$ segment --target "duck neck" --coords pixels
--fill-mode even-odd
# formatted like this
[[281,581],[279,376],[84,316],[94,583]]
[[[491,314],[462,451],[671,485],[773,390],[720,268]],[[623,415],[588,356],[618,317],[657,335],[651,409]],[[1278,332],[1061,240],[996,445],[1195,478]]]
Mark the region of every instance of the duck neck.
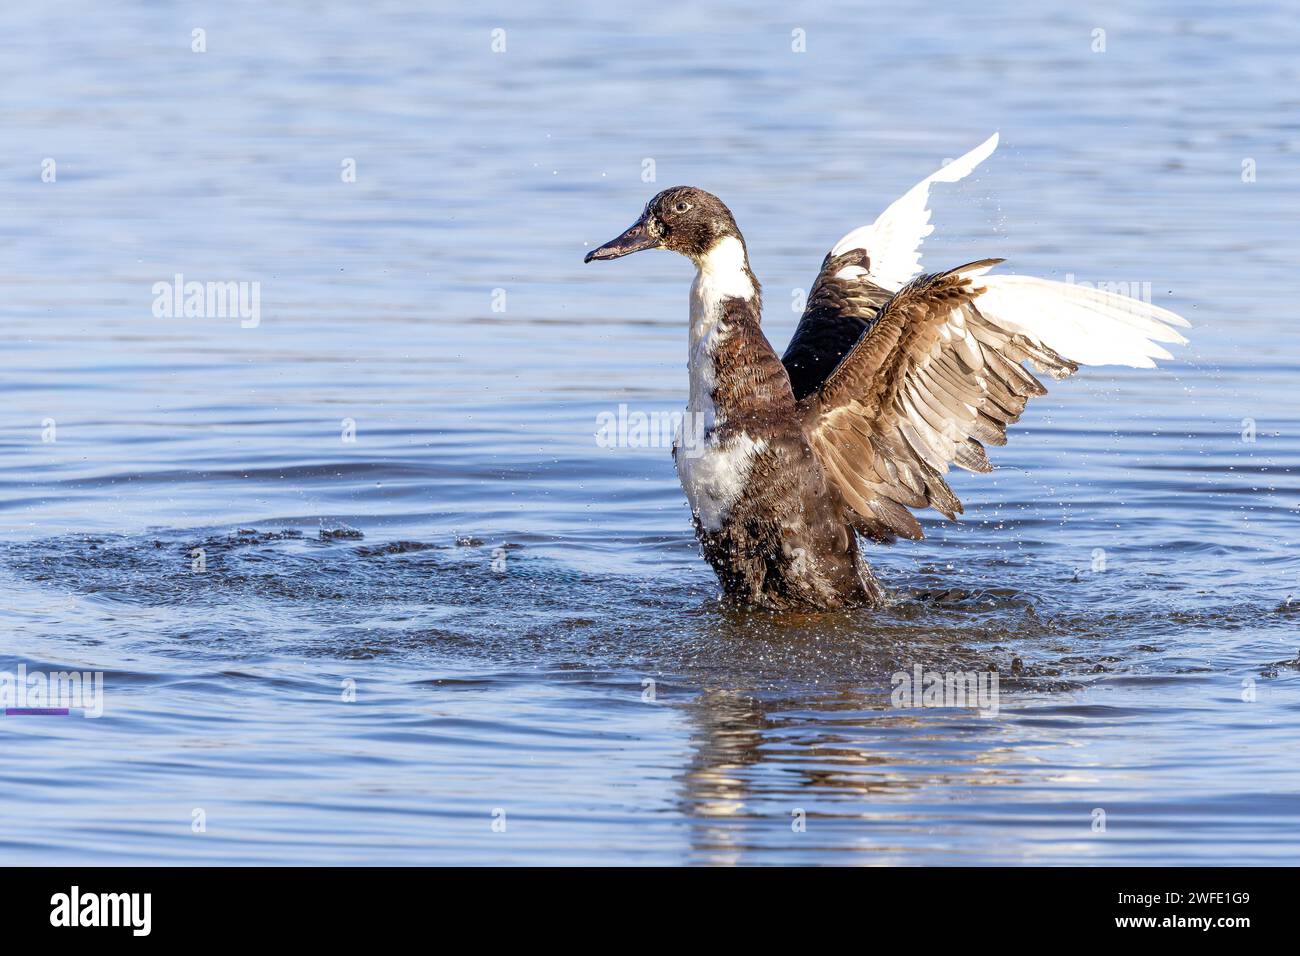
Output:
[[727,235],[718,241],[704,254],[694,258],[698,271],[691,289],[689,351],[688,359],[690,390],[688,409],[703,417],[706,431],[725,423],[745,400],[741,384],[746,377],[744,367],[765,349],[775,359],[760,330],[761,308],[760,287],[750,268],[743,239]]
[[743,239],[737,236],[725,236],[717,241],[706,253],[691,257],[698,269],[691,290],[691,334],[693,343],[699,338],[707,336],[720,319],[723,304],[727,299],[737,298],[750,302],[756,321],[761,312],[760,287],[748,263],[747,252]]

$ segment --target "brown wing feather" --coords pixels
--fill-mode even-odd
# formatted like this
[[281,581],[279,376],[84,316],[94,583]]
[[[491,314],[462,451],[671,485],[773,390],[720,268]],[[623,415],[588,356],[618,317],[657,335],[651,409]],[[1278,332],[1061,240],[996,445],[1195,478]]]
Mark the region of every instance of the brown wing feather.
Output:
[[983,444],[1006,444],[1006,426],[1017,421],[1028,399],[1046,390],[1020,363],[1028,360],[1040,371],[1063,378],[1078,367],[1047,348],[988,322],[974,303],[984,290],[977,277],[998,259],[975,262],[941,274],[921,276],[890,297],[818,389],[803,400],[806,438],[864,527],[877,536],[921,537],[921,527],[906,508],[932,507],[952,519],[964,509],[942,476],[952,464],[977,473],[992,470]]

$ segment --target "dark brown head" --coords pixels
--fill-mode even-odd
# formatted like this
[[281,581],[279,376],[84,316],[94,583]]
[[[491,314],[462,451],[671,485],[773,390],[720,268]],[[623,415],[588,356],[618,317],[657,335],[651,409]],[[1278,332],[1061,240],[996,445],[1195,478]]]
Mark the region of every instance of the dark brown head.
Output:
[[657,248],[675,251],[695,261],[704,255],[720,240],[730,236],[743,240],[730,211],[718,198],[703,190],[687,186],[678,186],[661,191],[647,205],[640,218],[620,236],[587,253],[583,262],[616,258],[646,249]]

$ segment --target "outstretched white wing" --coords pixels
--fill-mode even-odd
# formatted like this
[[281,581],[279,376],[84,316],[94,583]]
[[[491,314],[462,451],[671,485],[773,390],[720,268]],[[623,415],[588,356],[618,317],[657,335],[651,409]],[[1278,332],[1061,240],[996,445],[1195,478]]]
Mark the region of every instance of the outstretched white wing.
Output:
[[855,229],[839,240],[831,250],[831,258],[853,250],[864,250],[870,262],[865,270],[858,266],[846,266],[841,272],[842,278],[859,278],[864,276],[885,289],[896,290],[920,273],[920,247],[925,237],[933,232],[928,205],[931,184],[938,182],[956,182],[966,177],[996,149],[1000,137],[995,133],[970,152],[949,163],[919,183],[888,207],[872,224]]

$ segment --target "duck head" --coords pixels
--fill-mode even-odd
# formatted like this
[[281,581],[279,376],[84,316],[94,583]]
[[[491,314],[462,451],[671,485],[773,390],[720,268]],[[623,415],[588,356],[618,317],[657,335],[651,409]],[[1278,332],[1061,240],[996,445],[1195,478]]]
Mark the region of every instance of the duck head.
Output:
[[639,219],[618,237],[588,252],[583,261],[614,259],[642,250],[655,248],[675,251],[698,263],[721,241],[730,237],[744,242],[730,211],[716,196],[695,187],[679,186],[664,190],[651,199]]

